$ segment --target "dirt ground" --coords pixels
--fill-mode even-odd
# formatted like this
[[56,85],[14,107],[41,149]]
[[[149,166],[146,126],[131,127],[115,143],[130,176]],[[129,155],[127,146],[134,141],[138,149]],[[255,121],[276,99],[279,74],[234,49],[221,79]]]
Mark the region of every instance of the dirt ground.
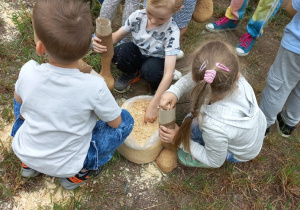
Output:
[[[62,193],[56,202],[63,205],[66,209],[92,209],[96,208],[111,209],[224,209],[242,209],[264,208],[268,205],[262,205],[259,201],[272,203],[276,201],[275,208],[285,206],[292,209],[300,202],[299,187],[286,192],[278,180],[271,185],[265,185],[267,173],[277,173],[279,163],[285,163],[279,158],[285,156],[284,151],[290,151],[288,143],[279,140],[280,144],[273,140],[267,140],[259,156],[252,161],[236,165],[226,163],[219,169],[201,169],[189,168],[179,165],[171,174],[167,175],[159,171],[154,163],[139,165],[133,163],[118,155],[114,156],[113,160],[108,163],[101,177],[84,185],[72,195],[58,187],[58,182],[53,178],[42,175],[32,179],[23,180],[12,201],[0,201],[0,208],[7,209],[18,209],[39,208],[34,199],[26,202],[27,198],[36,196],[40,199],[49,199],[56,194]],[[267,73],[275,58],[287,20],[279,19],[270,23],[264,30],[264,35],[257,40],[250,54],[246,57],[240,58],[243,73],[253,87],[259,101],[261,92],[266,83]],[[196,23],[192,21],[187,32],[182,39],[182,48],[185,53],[185,57],[177,62],[176,68],[184,74],[189,71],[190,57],[193,50],[205,40],[214,39],[227,40],[233,47],[237,44],[241,35],[246,32],[246,26],[250,16],[246,16],[235,31],[214,34],[205,30],[205,23]],[[134,96],[149,94],[149,88],[147,83],[143,80],[132,85],[130,91],[124,94],[112,93],[120,105],[125,100]],[[180,124],[185,115],[189,112],[189,95],[187,94],[178,101],[177,110],[177,123]],[[214,1],[215,11],[210,21],[214,21],[223,15],[226,8],[229,4],[229,0]],[[4,26],[4,22],[0,20],[0,34],[4,34],[8,31]],[[30,9],[34,0],[26,0],[24,5]],[[53,209],[51,202],[40,207]],[[277,150],[278,143],[282,148],[289,148],[281,151]],[[6,1],[4,2],[17,3],[17,0]],[[260,174],[258,170],[270,170]],[[32,193],[43,190],[39,195]],[[255,7],[255,2],[250,4],[251,8]],[[120,25],[114,24],[114,30]],[[94,67],[95,71],[99,71],[98,67]],[[49,196],[41,198],[41,194]],[[299,126],[295,133],[300,131]],[[248,13],[254,13],[250,9]],[[288,196],[293,197],[289,201]],[[5,136],[9,135],[8,130]],[[45,184],[49,182],[53,185]]]

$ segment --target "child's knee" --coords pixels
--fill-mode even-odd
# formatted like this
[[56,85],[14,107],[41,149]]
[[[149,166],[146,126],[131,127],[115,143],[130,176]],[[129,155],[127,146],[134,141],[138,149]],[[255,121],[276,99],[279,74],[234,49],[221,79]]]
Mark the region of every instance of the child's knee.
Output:
[[134,124],[134,120],[130,113],[126,110],[124,109],[123,108],[121,113],[122,123],[124,123],[126,125],[132,125],[132,128]]
[[122,110],[121,115],[122,121],[119,127],[117,128],[123,130],[121,131],[127,134],[125,135],[129,135],[133,128],[134,124],[134,120],[130,113],[127,110],[123,109]]

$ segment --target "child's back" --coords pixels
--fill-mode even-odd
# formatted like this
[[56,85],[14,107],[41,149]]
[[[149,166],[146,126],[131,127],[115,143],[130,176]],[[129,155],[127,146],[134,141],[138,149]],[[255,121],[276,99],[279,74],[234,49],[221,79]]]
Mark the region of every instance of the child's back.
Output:
[[85,3],[75,0],[62,1],[58,0],[38,0],[33,10],[33,18],[34,38],[38,55],[48,53],[49,63],[40,64],[32,60],[26,63],[22,68],[15,86],[15,113],[17,119],[13,127],[12,134],[14,138],[12,145],[14,151],[22,162],[22,176],[37,176],[39,172],[60,178],[61,185],[66,189],[74,189],[85,182],[86,180],[99,174],[105,163],[109,161],[117,147],[124,141],[131,131],[133,126],[133,119],[127,111],[120,109],[102,78],[80,72],[78,68],[78,62],[86,53],[89,49],[92,30],[92,22],[89,9]]
[[[61,68],[48,63],[41,65],[32,60],[25,64],[22,68],[16,87],[16,91],[21,97],[23,101],[21,111],[22,116],[26,119],[14,137],[13,146],[14,150],[17,155],[22,157],[22,161],[36,170],[49,175],[65,177],[71,176],[78,172],[83,167],[79,163],[83,161],[89,148],[92,135],[92,131],[96,123],[98,117],[104,121],[110,121],[115,119],[120,115],[121,111],[111,94],[102,78],[82,73],[77,69]],[[61,167],[56,167],[58,162]]]

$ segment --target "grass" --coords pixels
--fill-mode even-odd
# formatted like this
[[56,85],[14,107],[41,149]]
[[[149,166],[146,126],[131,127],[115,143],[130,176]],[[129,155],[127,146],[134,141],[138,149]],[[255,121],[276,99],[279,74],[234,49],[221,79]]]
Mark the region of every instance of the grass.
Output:
[[[69,199],[53,203],[52,209],[193,209],[300,209],[300,137],[299,128],[288,140],[277,135],[276,128],[272,126],[270,135],[265,139],[263,147],[258,157],[251,161],[239,164],[226,163],[218,169],[187,168],[180,165],[171,173],[163,177],[162,181],[157,184],[142,189],[135,185],[141,173],[141,166],[129,162],[117,152],[106,166],[100,177],[75,190]],[[40,57],[35,53],[31,20],[31,13],[24,5],[20,4],[20,9],[12,15],[11,19],[16,24],[16,29],[20,34],[17,39],[11,42],[0,42],[0,94],[0,107],[1,113],[0,130],[14,121],[12,102],[14,87],[20,69],[28,60],[33,59],[40,63],[47,62],[46,56]],[[33,192],[45,187],[43,183],[45,176],[26,179],[20,177],[20,162],[9,147],[5,146],[10,139],[0,139],[0,194],[0,208],[7,203],[13,203],[13,197],[18,195],[21,191]],[[205,24],[199,24],[192,21],[187,32],[182,39],[182,48],[188,57],[193,50],[204,40],[215,38],[222,38],[235,45],[239,37],[245,30],[248,21],[251,17],[257,3],[250,3],[240,27],[237,31],[214,35],[207,33],[204,29]],[[253,87],[258,99],[265,84],[266,73],[275,56],[276,52],[272,52],[267,62],[263,60],[260,53],[262,41],[258,41],[254,49],[259,53],[253,53],[245,58],[241,58],[242,67],[248,75],[249,80]],[[283,29],[289,21],[284,10],[280,10],[267,27],[265,33],[273,39],[276,46],[279,47]],[[83,59],[99,73],[101,63],[99,55],[90,51]],[[216,2],[213,20],[222,17],[226,9]],[[177,119],[179,124],[188,110],[187,101],[180,101],[179,105],[186,108],[183,113],[179,113]],[[95,3],[92,7],[92,15],[96,18],[101,7]],[[57,187],[52,195],[61,191],[57,179],[55,183]],[[121,15],[117,15],[114,22],[120,22]],[[113,74],[116,78],[119,73],[114,67]],[[118,28],[119,24],[114,24],[114,31]],[[0,26],[5,23],[0,19]],[[40,207],[45,210],[51,207]],[[125,96],[115,95],[119,98]],[[125,167],[128,171],[120,169]]]

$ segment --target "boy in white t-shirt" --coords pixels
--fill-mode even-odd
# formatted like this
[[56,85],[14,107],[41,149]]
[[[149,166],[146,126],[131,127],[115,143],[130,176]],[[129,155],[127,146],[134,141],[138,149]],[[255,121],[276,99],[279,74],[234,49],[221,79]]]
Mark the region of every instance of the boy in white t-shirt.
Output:
[[[176,62],[176,56],[180,51],[179,38],[180,40],[180,32],[178,27],[172,17],[182,6],[183,0],[148,0],[144,10],[138,10],[132,13],[121,28],[112,34],[113,43],[116,44],[126,36],[131,33],[133,40],[132,42],[120,44],[115,49],[114,56],[112,60],[120,71],[123,73],[116,82],[114,87],[117,92],[123,93],[129,89],[131,84],[139,80],[139,77],[144,78],[150,85],[152,93],[156,92],[153,98],[147,108],[144,122],[154,122],[158,115],[158,107],[161,95],[169,88],[173,78],[173,73]],[[106,47],[102,45],[100,38],[94,37],[93,42],[93,49],[98,53],[102,53],[107,51]]]
[[22,68],[15,86],[14,110],[16,119],[12,131],[13,140],[12,147],[15,153],[22,162],[22,176],[26,177],[35,176],[42,173],[59,178],[60,183],[65,189],[72,190],[82,184],[87,180],[100,174],[104,164],[110,160],[116,150],[123,142],[132,130],[134,122],[130,114],[126,111],[120,109],[102,78],[80,72],[78,68],[78,60],[84,56],[89,49],[93,27],[89,8],[80,1],[72,0],[68,1],[54,0],[38,0],[33,10],[33,17],[34,37],[36,45],[36,51],[38,55],[48,53],[49,63],[40,64],[32,60],[26,63]]

